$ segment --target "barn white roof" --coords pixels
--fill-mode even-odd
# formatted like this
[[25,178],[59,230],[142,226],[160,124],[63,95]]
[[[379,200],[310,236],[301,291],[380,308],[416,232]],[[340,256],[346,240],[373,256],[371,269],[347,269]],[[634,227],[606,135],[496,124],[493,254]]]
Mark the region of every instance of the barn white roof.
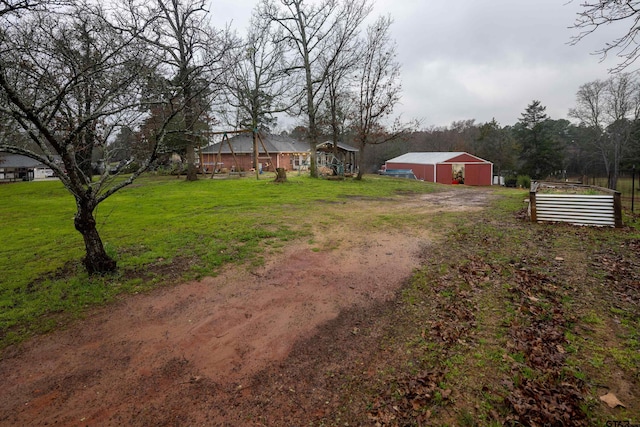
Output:
[[432,164],[445,163],[456,157],[466,154],[476,158],[482,161],[486,161],[486,160],[478,158],[465,152],[410,152],[389,160],[386,162],[395,163],[403,163],[426,164]]

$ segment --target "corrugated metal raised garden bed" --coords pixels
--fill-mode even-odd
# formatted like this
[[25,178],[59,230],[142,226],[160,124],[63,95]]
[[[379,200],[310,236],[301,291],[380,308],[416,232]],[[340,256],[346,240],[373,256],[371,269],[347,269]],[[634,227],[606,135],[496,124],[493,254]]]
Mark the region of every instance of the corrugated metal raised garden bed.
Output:
[[621,193],[616,191],[605,188],[569,183],[532,182],[529,201],[529,216],[533,222],[564,222],[577,225],[622,227],[621,201]]

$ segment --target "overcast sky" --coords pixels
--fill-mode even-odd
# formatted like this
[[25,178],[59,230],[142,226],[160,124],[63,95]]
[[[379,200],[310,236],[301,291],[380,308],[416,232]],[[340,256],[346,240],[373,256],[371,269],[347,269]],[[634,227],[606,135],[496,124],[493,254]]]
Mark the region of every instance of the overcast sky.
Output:
[[[547,114],[554,119],[567,118],[568,109],[574,106],[577,89],[581,84],[608,77],[608,70],[616,64],[617,58],[609,58],[605,61],[593,53],[613,38],[620,29],[608,28],[591,35],[576,46],[568,45],[577,30],[568,28],[574,23],[581,0],[452,0],[376,0],[371,18],[388,14],[395,20],[391,31],[397,43],[398,59],[402,66],[402,100],[395,110],[405,119],[422,119],[423,127],[449,125],[452,121],[470,119],[483,123],[495,118],[501,125],[514,125],[531,100],[540,100],[547,109]],[[251,11],[258,0],[210,0],[214,25],[219,27],[228,22],[240,35],[245,33]]]

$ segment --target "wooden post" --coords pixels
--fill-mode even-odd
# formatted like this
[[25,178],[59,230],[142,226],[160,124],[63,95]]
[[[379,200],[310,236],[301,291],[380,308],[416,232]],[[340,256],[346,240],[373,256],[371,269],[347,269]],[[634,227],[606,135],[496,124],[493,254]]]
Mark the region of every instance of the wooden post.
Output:
[[222,146],[227,136],[226,132],[225,134],[224,132],[222,140],[220,143],[218,151],[216,156],[215,156],[213,168],[211,176],[211,179],[213,179],[216,173],[216,169],[219,163],[221,163],[221,156]]
[[635,163],[632,167],[632,181],[631,208],[632,214],[634,211],[635,191]]
[[614,193],[614,206],[615,228],[619,228],[623,227],[622,215],[621,198],[621,193],[617,191],[615,192]]
[[537,222],[536,200],[536,194],[533,190],[530,193],[529,203],[529,207],[531,219],[532,222]]
[[533,222],[537,222],[536,198],[536,196],[539,183],[532,183],[530,190],[529,205],[529,209],[532,223]]

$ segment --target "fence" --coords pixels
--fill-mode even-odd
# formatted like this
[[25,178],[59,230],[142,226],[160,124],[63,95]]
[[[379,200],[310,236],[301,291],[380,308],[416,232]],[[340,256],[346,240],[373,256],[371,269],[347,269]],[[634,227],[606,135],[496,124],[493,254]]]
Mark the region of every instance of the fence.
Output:
[[[617,189],[621,194],[621,203],[624,208],[630,209],[633,207],[636,212],[640,209],[640,169],[634,172],[626,171],[620,173],[617,184]],[[582,183],[602,187],[607,187],[608,181],[607,176],[599,177],[588,177],[586,176],[582,178]],[[631,178],[636,178],[634,183]]]
[[578,225],[622,227],[621,194],[622,193],[604,188],[577,184],[533,182],[531,187],[529,209],[529,214],[533,222],[564,222]]

